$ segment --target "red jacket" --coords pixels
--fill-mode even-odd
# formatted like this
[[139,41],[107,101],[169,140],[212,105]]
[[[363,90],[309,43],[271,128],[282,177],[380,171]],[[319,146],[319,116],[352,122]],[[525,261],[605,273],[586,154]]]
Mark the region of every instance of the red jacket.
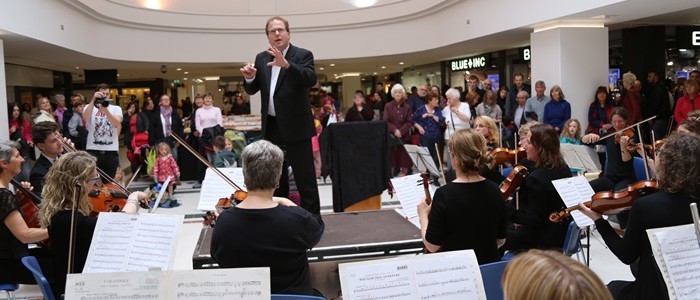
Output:
[[687,119],[688,113],[692,111],[699,110],[700,108],[700,94],[695,93],[692,101],[687,93],[683,96],[677,101],[676,106],[674,113],[674,116],[677,124],[679,124],[683,121]]

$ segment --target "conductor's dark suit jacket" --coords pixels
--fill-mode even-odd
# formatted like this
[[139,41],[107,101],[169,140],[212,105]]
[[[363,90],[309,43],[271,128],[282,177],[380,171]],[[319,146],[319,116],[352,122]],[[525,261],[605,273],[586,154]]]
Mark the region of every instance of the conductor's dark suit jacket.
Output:
[[[309,139],[316,134],[311,109],[309,94],[309,89],[316,84],[316,79],[313,54],[308,50],[290,45],[285,57],[290,66],[286,69],[281,67],[273,97],[276,118],[282,138],[287,142]],[[256,76],[253,81],[244,85],[246,93],[252,95],[260,91],[262,108],[262,126],[263,136],[267,138],[267,118],[272,67],[266,64],[273,61],[273,56],[264,51],[257,55],[255,60]]]
[[39,157],[35,162],[30,172],[30,177],[29,181],[33,188],[33,192],[40,197],[43,189],[44,179],[49,170],[52,166],[52,163],[41,153]]

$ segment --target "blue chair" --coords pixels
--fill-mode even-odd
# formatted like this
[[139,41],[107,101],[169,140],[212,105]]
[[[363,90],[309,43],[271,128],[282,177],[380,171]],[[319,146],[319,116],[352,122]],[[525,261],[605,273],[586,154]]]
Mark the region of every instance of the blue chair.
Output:
[[[562,249],[563,254],[567,256],[571,256],[575,254],[577,255],[577,259],[579,254],[582,249],[581,241],[580,241],[582,229],[578,227],[574,221],[571,221],[569,225]],[[588,265],[587,260],[586,262],[584,256],[584,262]]]
[[[639,157],[634,157],[633,160],[633,165],[635,173],[637,180],[647,180],[650,178],[647,178],[645,170],[644,162],[643,158]],[[649,170],[650,177],[651,176],[653,176],[651,170]]]
[[500,261],[491,263],[480,265],[480,270],[482,277],[482,279],[486,294],[486,298],[490,300],[497,299],[503,299],[503,292],[501,282],[502,275],[508,262],[509,261]]
[[15,292],[18,288],[18,284],[11,284],[3,283],[5,284],[0,284],[0,291],[4,292],[6,295],[7,299],[11,300],[15,300]]
[[27,269],[31,271],[40,288],[45,300],[55,300],[51,287],[48,281],[45,276],[44,276],[37,260],[34,256],[26,256],[22,258],[22,262]]
[[513,168],[511,167],[506,167],[508,168],[503,168],[502,173],[503,176],[507,178],[510,173],[511,172]]
[[272,294],[271,297],[272,300],[297,300],[301,299],[318,300],[326,300],[325,298],[317,296],[302,295],[282,294]]

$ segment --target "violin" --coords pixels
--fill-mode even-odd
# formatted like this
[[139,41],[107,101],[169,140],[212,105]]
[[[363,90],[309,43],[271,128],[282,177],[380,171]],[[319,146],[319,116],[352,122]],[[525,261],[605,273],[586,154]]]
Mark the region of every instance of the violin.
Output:
[[499,186],[499,187],[504,199],[508,199],[508,197],[512,194],[525,182],[525,178],[529,173],[528,169],[521,165],[516,165],[512,170],[508,176]]
[[[584,202],[584,205],[596,212],[605,215],[613,215],[630,208],[638,198],[658,191],[658,182],[650,180],[642,180],[630,185],[624,190],[616,192],[611,191],[599,192],[593,195],[590,201]],[[554,212],[549,216],[549,220],[554,223],[557,223],[569,216],[571,212],[579,209],[579,206],[571,206],[559,212]]]
[[[182,146],[210,169],[212,170],[226,182],[234,188],[234,193],[228,197],[220,198],[217,203],[216,207],[217,211],[232,207],[243,201],[247,198],[247,192],[241,188],[234,182],[213,165],[199,153],[195,150],[183,139],[170,131],[169,135]],[[219,212],[206,212],[203,218],[203,224],[209,226],[213,226],[213,225]]]
[[424,191],[426,200],[425,200],[428,205],[431,205],[432,201],[429,188],[429,184],[433,181],[429,178],[429,174],[426,172],[420,173],[422,184]]
[[514,165],[518,163],[522,159],[526,157],[526,153],[524,147],[518,147],[517,149],[511,150],[504,148],[497,148],[493,150],[488,154],[492,159],[494,166],[498,166],[502,165],[506,163],[510,163]]
[[41,202],[41,198],[37,195],[25,188],[19,182],[14,179],[11,179],[11,183],[17,191],[15,197],[22,210],[23,216],[28,227],[33,228],[40,228],[39,218],[38,213],[39,213],[39,209],[36,204]]

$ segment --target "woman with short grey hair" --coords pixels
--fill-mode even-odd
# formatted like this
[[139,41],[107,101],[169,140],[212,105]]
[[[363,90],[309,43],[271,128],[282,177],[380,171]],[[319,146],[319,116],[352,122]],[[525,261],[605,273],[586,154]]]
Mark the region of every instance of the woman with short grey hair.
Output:
[[628,124],[632,124],[636,123],[641,120],[641,96],[640,92],[634,85],[636,78],[635,74],[628,72],[622,75],[622,80],[624,91],[621,99],[617,97],[616,102],[618,102],[618,105],[621,100],[621,105],[629,114]]
[[314,247],[319,241],[324,230],[324,223],[319,215],[311,214],[288,199],[272,197],[279,183],[284,155],[279,147],[263,139],[245,147],[242,154],[244,182],[248,190],[247,198],[236,206],[222,212],[218,218],[212,235],[211,250],[212,258],[223,268],[256,267],[269,267],[271,272],[271,293],[278,294],[321,295],[312,288],[306,250]]
[[[451,135],[458,130],[471,128],[470,121],[472,117],[470,108],[468,103],[460,101],[460,92],[455,88],[450,88],[445,92],[447,99],[447,106],[443,109],[442,113],[445,120],[446,128],[444,135],[445,145],[448,142]],[[445,160],[447,163],[448,170],[452,169],[450,157],[449,147],[446,147],[447,151]]]

